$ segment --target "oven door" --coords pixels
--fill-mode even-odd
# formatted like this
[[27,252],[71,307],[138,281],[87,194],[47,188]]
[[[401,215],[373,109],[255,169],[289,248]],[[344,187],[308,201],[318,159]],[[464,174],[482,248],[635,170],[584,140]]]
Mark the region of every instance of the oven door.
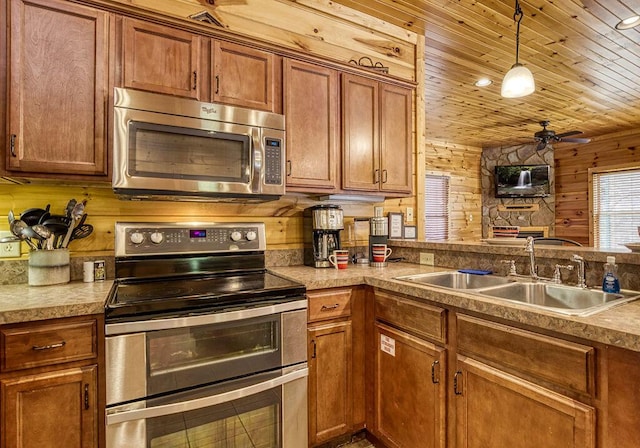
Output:
[[260,306],[234,311],[176,318],[106,324],[106,374],[107,405],[111,405],[158,395],[247,375],[306,362],[306,299],[272,305]]
[[307,446],[307,369],[305,363],[294,368],[283,369],[272,373],[265,373],[221,384],[201,388],[150,400],[144,400],[112,408],[107,411],[107,448],[135,447],[140,448],[167,448],[196,447],[205,448],[228,447],[298,448]]

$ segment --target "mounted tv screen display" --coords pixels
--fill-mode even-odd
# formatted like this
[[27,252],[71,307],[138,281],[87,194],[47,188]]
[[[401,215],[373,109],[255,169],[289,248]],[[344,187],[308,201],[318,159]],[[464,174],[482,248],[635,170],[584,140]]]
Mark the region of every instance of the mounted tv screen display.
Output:
[[549,179],[550,173],[550,169],[549,165],[514,165],[510,166],[495,166],[495,176],[496,198],[516,198],[539,197],[545,197],[550,195],[550,184]]

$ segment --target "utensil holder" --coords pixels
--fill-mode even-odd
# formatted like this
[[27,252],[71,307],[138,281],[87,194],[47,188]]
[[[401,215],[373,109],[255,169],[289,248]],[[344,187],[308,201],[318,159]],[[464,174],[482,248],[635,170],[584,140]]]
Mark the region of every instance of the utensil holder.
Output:
[[68,283],[70,280],[70,257],[68,249],[57,249],[53,250],[42,250],[32,251],[29,256],[28,265],[28,284],[34,286],[41,286]]

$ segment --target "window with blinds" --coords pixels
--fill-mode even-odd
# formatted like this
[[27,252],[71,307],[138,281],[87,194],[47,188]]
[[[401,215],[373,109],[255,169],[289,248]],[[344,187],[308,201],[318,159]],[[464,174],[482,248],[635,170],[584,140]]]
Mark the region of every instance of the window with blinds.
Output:
[[449,200],[450,176],[426,174],[425,179],[425,231],[424,235],[426,240],[441,240],[448,239],[449,233]]
[[638,231],[640,224],[640,202],[637,198],[640,194],[640,168],[598,173],[593,173],[592,181],[593,201],[593,224],[594,246],[601,249],[621,249],[625,243],[637,242],[639,238]]

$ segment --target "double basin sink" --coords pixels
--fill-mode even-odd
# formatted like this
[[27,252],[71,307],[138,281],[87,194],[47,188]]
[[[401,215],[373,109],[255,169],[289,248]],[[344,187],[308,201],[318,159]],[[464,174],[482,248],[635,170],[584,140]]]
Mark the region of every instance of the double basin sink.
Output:
[[616,305],[624,303],[640,298],[640,292],[630,291],[623,291],[618,294],[608,293],[594,289],[585,289],[572,286],[544,282],[522,281],[516,281],[510,278],[491,275],[481,275],[464,273],[452,271],[433,273],[421,274],[398,277],[395,279],[413,283],[446,288],[452,290],[464,290],[468,292],[490,297],[528,305],[568,315],[584,316],[593,314]]

